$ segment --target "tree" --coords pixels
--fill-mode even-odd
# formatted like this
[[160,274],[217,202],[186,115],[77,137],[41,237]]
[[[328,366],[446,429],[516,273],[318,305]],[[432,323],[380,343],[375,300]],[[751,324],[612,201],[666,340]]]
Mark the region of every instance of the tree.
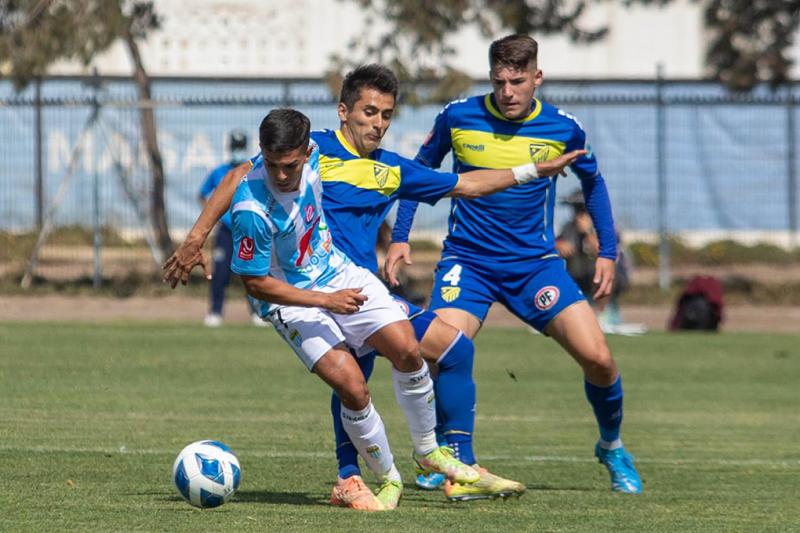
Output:
[[[137,42],[149,31],[159,27],[159,21],[151,1],[135,0],[0,0],[0,73],[11,78],[19,91],[33,80],[46,75],[49,66],[57,60],[78,60],[87,66],[95,56],[109,48],[119,38],[125,43],[133,63],[133,76],[141,103],[151,100],[150,82],[142,61]],[[152,193],[150,201],[150,217],[159,250],[163,257],[169,256],[173,247],[166,218],[164,196],[164,173],[162,159],[158,144],[154,112],[151,106],[143,105],[140,109],[141,130],[152,173]]]
[[[477,27],[483,35],[488,37],[513,32],[541,35],[563,33],[574,41],[588,43],[604,38],[608,28],[585,28],[580,17],[589,4],[589,0],[439,0],[435,2],[424,0],[348,0],[358,4],[367,14],[366,31],[350,44],[356,52],[355,58],[368,57],[392,66],[401,79],[439,79],[424,92],[411,95],[412,100],[450,96],[462,92],[470,85],[468,79],[446,61],[454,52],[447,44],[448,37],[467,26]],[[792,61],[787,55],[800,21],[800,0],[692,0],[702,6],[705,26],[710,36],[705,53],[709,77],[721,81],[734,90],[748,90],[758,83],[768,81],[774,86],[788,81]],[[666,5],[674,0],[603,0],[620,2],[626,5]],[[333,73],[350,67],[357,61],[334,57]],[[381,33],[369,32],[380,19],[387,31]]]
[[[447,43],[447,38],[466,26],[476,26],[484,36],[513,32],[543,34],[564,33],[577,42],[592,42],[603,37],[607,30],[603,28],[587,29],[580,24],[579,20],[586,6],[587,1],[555,0],[538,0],[532,3],[521,0],[438,0],[434,2],[426,0],[349,0],[358,4],[366,14],[365,31],[352,40],[349,48],[356,51],[355,60],[335,55],[329,78],[332,87],[336,86],[337,74],[354,66],[362,56],[389,65],[401,80],[427,81],[431,82],[417,87],[418,91],[405,95],[411,102],[446,99],[467,89],[471,82],[462,72],[448,64],[447,60],[455,52]],[[370,28],[376,27],[376,20],[387,30],[382,33],[371,32]]]

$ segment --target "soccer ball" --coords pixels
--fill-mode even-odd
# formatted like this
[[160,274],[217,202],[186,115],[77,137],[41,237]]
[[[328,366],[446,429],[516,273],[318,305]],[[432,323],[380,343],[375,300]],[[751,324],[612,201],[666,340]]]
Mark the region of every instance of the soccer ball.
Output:
[[173,466],[173,481],[181,497],[194,506],[202,508],[210,508],[217,507],[229,500],[239,486],[241,474],[240,465],[237,458],[229,448],[220,442],[211,440],[205,440],[192,443],[185,447],[178,455]]

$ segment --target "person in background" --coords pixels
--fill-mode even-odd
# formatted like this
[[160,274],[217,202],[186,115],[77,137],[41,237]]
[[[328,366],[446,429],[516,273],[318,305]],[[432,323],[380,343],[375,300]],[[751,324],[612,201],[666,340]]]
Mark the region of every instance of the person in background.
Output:
[[[217,225],[213,248],[213,274],[210,287],[210,308],[203,322],[206,327],[220,327],[223,322],[223,310],[226,289],[229,283],[231,274],[230,267],[233,250],[230,213],[226,213]],[[230,159],[212,170],[205,179],[199,191],[200,201],[204,207],[211,195],[228,172],[248,160],[248,138],[246,133],[239,129],[229,132],[227,141]],[[257,314],[248,299],[248,304],[251,314],[251,319],[254,325],[263,326],[267,324]]]
[[[629,266],[626,255],[620,247],[616,264],[614,282],[608,303],[602,308],[592,300],[592,286],[595,269],[595,264],[599,251],[599,243],[591,217],[588,213],[582,191],[578,189],[562,199],[561,203],[570,206],[573,211],[572,217],[562,228],[556,240],[556,248],[560,256],[565,259],[567,271],[599,314],[598,318],[603,329],[610,330],[622,323],[619,307],[618,298],[629,286]],[[617,231],[617,239],[619,247],[619,235]]]

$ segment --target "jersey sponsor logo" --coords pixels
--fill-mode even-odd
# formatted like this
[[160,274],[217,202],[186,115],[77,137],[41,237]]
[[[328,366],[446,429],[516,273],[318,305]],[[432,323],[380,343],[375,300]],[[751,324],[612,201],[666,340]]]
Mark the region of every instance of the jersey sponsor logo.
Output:
[[317,217],[301,237],[298,249],[298,256],[294,266],[298,267],[302,264],[306,256],[312,257],[313,253],[312,240],[315,228],[321,217]]
[[238,254],[239,259],[246,261],[254,260],[254,242],[252,238],[248,237],[243,237],[240,243]]
[[373,164],[373,174],[375,179],[378,186],[382,188],[386,184],[388,177],[389,171],[389,167],[383,166],[384,165]]
[[463,146],[464,148],[469,150],[478,152],[482,152],[485,150],[485,146],[482,144],[476,144],[464,143]]
[[560,294],[559,289],[554,286],[545,286],[536,293],[534,300],[535,305],[539,310],[544,311],[553,307],[558,301]]
[[314,216],[315,212],[315,210],[314,205],[310,204],[305,207],[304,211],[305,219],[306,224],[310,223]]
[[441,297],[445,302],[450,303],[454,301],[459,297],[460,293],[460,287],[454,286],[450,286],[446,287],[441,287]]

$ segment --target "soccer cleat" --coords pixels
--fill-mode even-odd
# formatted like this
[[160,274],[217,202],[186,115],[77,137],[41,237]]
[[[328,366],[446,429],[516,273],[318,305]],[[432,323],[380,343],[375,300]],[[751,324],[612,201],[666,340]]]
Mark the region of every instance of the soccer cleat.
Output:
[[384,506],[385,510],[394,510],[397,506],[402,496],[403,486],[402,482],[398,480],[393,480],[385,479],[381,485],[375,498]]
[[454,457],[452,449],[446,446],[441,446],[436,448],[431,452],[423,456],[418,455],[414,452],[413,457],[419,469],[428,472],[437,472],[445,475],[448,479],[461,483],[473,483],[480,479],[480,474],[472,467],[463,463]]
[[259,327],[266,327],[270,325],[270,323],[264,320],[256,313],[252,313],[251,316],[251,322],[254,326]]
[[203,322],[204,326],[213,328],[220,327],[223,323],[223,317],[219,314],[214,313],[210,313],[205,316]]
[[611,476],[611,487],[612,491],[625,493],[636,494],[641,493],[642,489],[642,483],[637,471],[633,463],[633,457],[622,447],[611,450],[607,450],[600,447],[599,442],[595,447],[595,455],[602,464],[606,466]]
[[471,500],[505,498],[512,496],[521,496],[526,490],[525,486],[518,482],[506,479],[491,473],[484,468],[474,465],[478,470],[480,474],[480,479],[474,483],[468,484],[453,483],[448,480],[445,484],[444,492],[448,500],[453,501],[467,501]]
[[436,490],[440,488],[444,485],[446,479],[443,474],[436,472],[429,472],[419,471],[415,481],[417,487],[424,490]]
[[330,502],[333,505],[364,511],[384,511],[386,508],[383,503],[379,500],[366,485],[360,476],[355,475],[344,479],[338,478],[336,484],[332,490]]

